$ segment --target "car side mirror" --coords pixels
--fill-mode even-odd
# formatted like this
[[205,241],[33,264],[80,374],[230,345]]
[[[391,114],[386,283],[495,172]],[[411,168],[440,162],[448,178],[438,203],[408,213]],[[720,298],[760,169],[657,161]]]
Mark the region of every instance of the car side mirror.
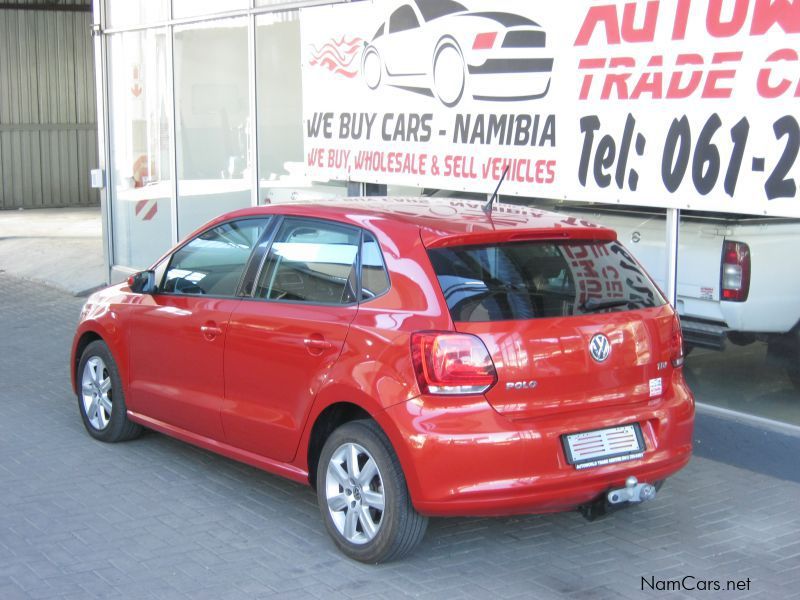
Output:
[[152,294],[156,292],[155,273],[151,269],[146,271],[142,271],[130,276],[127,281],[129,287],[133,293],[144,294]]

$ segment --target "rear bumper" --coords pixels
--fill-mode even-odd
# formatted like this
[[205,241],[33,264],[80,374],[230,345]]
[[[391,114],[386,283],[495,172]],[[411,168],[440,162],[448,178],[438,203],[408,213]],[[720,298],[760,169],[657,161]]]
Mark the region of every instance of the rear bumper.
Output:
[[[680,374],[676,374],[668,397],[630,406],[588,410],[529,421],[512,421],[499,414],[482,398],[445,399],[426,396],[388,408],[387,413],[396,429],[393,441],[406,473],[413,502],[417,510],[426,515],[457,516],[529,514],[570,510],[590,501],[608,489],[624,485],[626,478],[633,475],[641,482],[651,483],[667,478],[687,464],[691,456],[694,401]],[[564,434],[615,426],[634,422],[640,422],[646,445],[643,458],[615,464],[579,470],[566,462],[561,440]]]

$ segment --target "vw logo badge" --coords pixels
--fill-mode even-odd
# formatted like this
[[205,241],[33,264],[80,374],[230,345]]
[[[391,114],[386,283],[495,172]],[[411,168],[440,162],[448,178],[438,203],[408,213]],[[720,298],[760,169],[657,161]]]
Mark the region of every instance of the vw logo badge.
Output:
[[590,353],[593,359],[598,362],[603,362],[609,357],[611,350],[611,346],[607,337],[602,334],[596,334],[591,340],[589,346]]

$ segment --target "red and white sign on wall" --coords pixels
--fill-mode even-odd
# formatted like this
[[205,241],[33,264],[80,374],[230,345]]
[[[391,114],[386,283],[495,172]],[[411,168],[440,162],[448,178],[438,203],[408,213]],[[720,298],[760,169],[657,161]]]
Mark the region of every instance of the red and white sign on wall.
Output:
[[307,172],[314,178],[388,183],[489,193],[508,166],[504,194],[800,217],[800,114],[800,0],[575,0],[568,9],[543,0],[376,0],[301,10],[304,122]]

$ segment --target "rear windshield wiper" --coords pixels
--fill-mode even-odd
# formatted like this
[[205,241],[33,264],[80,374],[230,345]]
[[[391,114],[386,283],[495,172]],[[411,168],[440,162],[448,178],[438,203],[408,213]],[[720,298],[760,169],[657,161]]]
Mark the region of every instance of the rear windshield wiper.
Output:
[[592,298],[578,306],[582,313],[591,312],[607,309],[630,305],[637,305],[635,301],[619,299],[611,300],[600,300]]

